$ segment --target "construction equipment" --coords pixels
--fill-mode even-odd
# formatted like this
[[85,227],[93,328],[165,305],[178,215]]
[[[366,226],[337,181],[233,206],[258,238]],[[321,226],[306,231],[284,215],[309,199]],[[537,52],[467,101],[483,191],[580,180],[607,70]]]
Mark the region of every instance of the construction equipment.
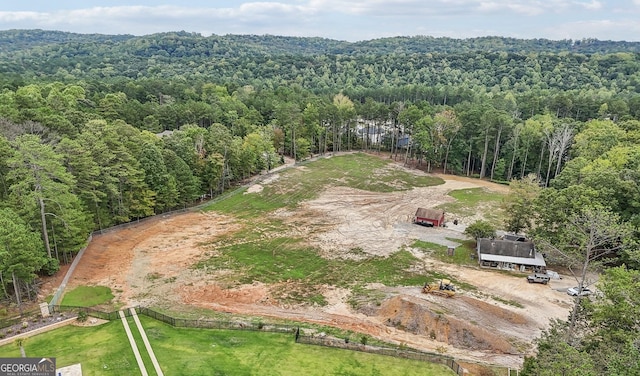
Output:
[[453,297],[455,294],[455,288],[448,279],[443,279],[439,282],[429,283],[425,283],[425,284],[422,290],[423,293],[429,293],[442,296],[449,297]]

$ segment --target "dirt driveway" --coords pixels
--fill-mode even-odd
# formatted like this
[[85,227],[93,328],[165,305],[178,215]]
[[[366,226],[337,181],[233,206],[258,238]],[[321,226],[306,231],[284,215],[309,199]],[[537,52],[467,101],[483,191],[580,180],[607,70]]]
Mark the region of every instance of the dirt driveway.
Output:
[[[424,261],[427,267],[442,271],[478,288],[473,291],[462,291],[452,299],[422,294],[419,286],[403,288],[376,286],[387,297],[376,310],[354,312],[347,302],[349,291],[331,286],[319,286],[329,304],[323,307],[287,305],[277,302],[270,293],[275,288],[287,288],[287,282],[275,287],[257,283],[227,289],[219,273],[191,268],[196,262],[212,257],[205,245],[219,237],[239,229],[241,225],[232,218],[211,212],[193,212],[171,216],[159,216],[124,229],[95,236],[69,283],[68,290],[79,285],[103,285],[111,288],[119,301],[128,306],[141,305],[171,307],[189,306],[226,312],[311,322],[357,331],[391,342],[429,351],[438,351],[462,360],[520,367],[525,353],[532,350],[531,342],[553,318],[566,319],[572,301],[564,291],[572,283],[565,279],[552,281],[548,286],[527,284],[525,278],[473,267],[459,267],[433,260],[418,250],[411,251]],[[369,254],[386,255],[418,239],[448,245],[466,237],[461,232],[469,218],[458,225],[445,228],[427,228],[411,224],[411,217],[418,206],[431,207],[453,200],[447,193],[451,190],[478,187],[503,191],[505,187],[460,177],[440,176],[447,182],[443,185],[387,194],[366,192],[343,187],[333,187],[321,193],[317,199],[303,203],[296,211],[280,211],[276,213],[293,225],[292,231],[301,232],[328,257],[356,247]],[[309,211],[322,218],[321,222],[331,224],[312,231],[303,222]],[[261,184],[278,184],[277,172]],[[255,185],[248,191],[260,192],[260,185]]]

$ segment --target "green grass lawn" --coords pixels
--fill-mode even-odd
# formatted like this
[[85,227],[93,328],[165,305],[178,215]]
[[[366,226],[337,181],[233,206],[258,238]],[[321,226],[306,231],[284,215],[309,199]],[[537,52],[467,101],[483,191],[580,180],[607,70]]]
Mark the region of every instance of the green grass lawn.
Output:
[[[243,331],[176,328],[144,316],[139,316],[165,375],[205,376],[216,375],[374,375],[419,375],[428,376],[455,375],[450,369],[443,365],[318,346],[296,344],[292,334],[266,333]],[[25,349],[28,357],[56,357],[58,368],[81,362],[84,376],[101,375],[141,375],[120,320],[114,320],[103,325],[92,327],[69,326],[30,338],[25,341]],[[19,349],[14,343],[0,347],[0,357],[20,357]],[[153,368],[147,357],[147,370],[154,375]],[[144,352],[144,346],[140,340],[139,348]],[[137,332],[132,322],[132,332]]]
[[455,248],[452,257],[448,253],[448,247],[438,244],[417,240],[411,245],[412,247],[424,250],[429,252],[431,256],[441,261],[454,264],[460,265],[477,266],[477,259],[471,257],[476,255],[475,240],[466,240],[450,238],[451,241],[462,243],[463,244]]
[[[87,376],[96,375],[141,375],[120,319],[95,327],[86,327],[68,326],[26,339],[24,346],[27,357],[56,357],[57,366],[62,367],[78,363],[82,363],[83,375]],[[15,343],[0,347],[0,357],[20,357],[20,352]]]
[[[133,337],[134,338],[142,360],[146,368],[150,375],[156,374],[155,373],[154,367],[149,354],[147,351],[141,336],[140,332],[137,327],[133,318],[134,317],[127,317],[127,321]],[[124,327],[121,325],[122,330],[124,331]]]
[[484,188],[470,188],[466,189],[450,191],[449,195],[457,200],[456,201],[440,205],[438,208],[443,209],[451,219],[457,216],[462,217],[469,217],[475,215],[480,208],[483,213],[486,220],[496,227],[502,227],[504,220],[502,205],[504,194],[490,191]]
[[74,289],[64,294],[61,305],[84,307],[91,307],[111,302],[114,297],[109,287],[101,286],[79,286]]
[[164,373],[168,375],[334,375],[455,375],[450,369],[442,365],[324,347],[296,344],[291,334],[266,333],[226,330],[206,330],[178,328],[141,316],[144,326],[154,351],[159,359]]

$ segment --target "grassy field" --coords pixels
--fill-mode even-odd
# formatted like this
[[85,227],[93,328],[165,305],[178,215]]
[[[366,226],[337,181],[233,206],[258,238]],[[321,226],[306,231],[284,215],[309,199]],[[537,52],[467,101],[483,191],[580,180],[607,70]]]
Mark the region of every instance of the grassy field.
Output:
[[[85,327],[67,326],[50,332],[26,339],[24,345],[27,357],[56,357],[58,368],[82,362],[83,375],[87,376],[96,375],[141,375],[121,322],[116,320],[96,327]],[[20,357],[20,352],[18,346],[10,344],[0,347],[0,357]]]
[[64,305],[78,307],[91,307],[106,303],[110,303],[113,298],[113,294],[111,293],[111,289],[105,286],[79,286],[74,289],[64,294],[61,305]]
[[471,256],[476,256],[475,240],[464,240],[451,238],[450,241],[459,242],[463,244],[455,248],[452,257],[448,253],[448,247],[438,244],[418,240],[413,243],[412,247],[424,250],[429,252],[431,256],[441,261],[460,265],[477,266],[477,260]]
[[258,217],[262,218],[267,212],[284,207],[294,207],[300,202],[313,199],[328,185],[337,185],[374,192],[390,192],[408,190],[417,187],[425,187],[443,184],[443,180],[437,177],[423,176],[418,176],[413,173],[393,168],[391,161],[362,153],[355,153],[342,156],[322,159],[305,164],[303,168],[290,169],[280,172],[281,176],[277,185],[267,185],[260,194],[244,196],[242,190],[217,201],[206,209],[232,214],[237,217],[250,219]]
[[[363,286],[369,283],[382,283],[388,286],[414,286],[442,278],[453,278],[435,271],[425,270],[423,262],[407,251],[401,249],[387,257],[376,257],[364,255],[360,249],[351,250],[357,260],[332,260],[320,256],[316,250],[306,245],[304,239],[283,236],[288,230],[282,221],[269,215],[270,211],[286,207],[294,207],[302,201],[315,198],[326,186],[337,185],[377,192],[392,192],[442,184],[443,180],[433,177],[421,176],[391,167],[392,161],[361,153],[323,159],[305,164],[303,168],[290,169],[282,172],[277,184],[266,184],[262,192],[247,195],[242,189],[210,205],[207,209],[230,214],[244,221],[244,229],[210,245],[216,256],[197,264],[197,268],[234,270],[232,283],[250,283],[260,281],[265,283],[292,282],[295,286],[289,285],[289,290],[277,297],[283,301],[326,304],[322,295],[317,293],[316,285],[325,284],[350,288],[354,294],[363,293],[352,301],[376,301]],[[486,215],[486,219],[496,226],[500,225],[503,217],[501,207],[503,195],[480,188],[453,191],[449,194],[457,201],[440,206],[450,215],[473,216],[481,206]],[[455,250],[453,257],[447,255],[447,248],[439,245],[417,242],[413,247],[423,248],[427,246],[433,256],[443,261],[464,265],[476,265],[471,255],[475,253],[472,242],[466,242]]]
[[61,304],[62,305],[84,307],[91,307],[111,302],[114,297],[109,287],[101,286],[79,286],[74,289],[64,294]]
[[[455,375],[450,369],[442,365],[317,346],[296,344],[291,334],[176,328],[141,315],[141,320],[164,373],[168,375],[208,376],[215,375],[386,375],[424,375],[428,376]],[[116,320],[99,326],[91,327],[69,326],[27,339],[24,345],[28,357],[56,357],[58,367],[81,363],[84,375],[139,375],[140,373],[120,321]],[[14,343],[0,348],[0,357],[19,357],[19,349]],[[153,374],[153,369],[147,357],[147,370]],[[131,325],[135,336],[139,339],[135,325]],[[138,345],[143,349],[142,342]]]
[[470,217],[474,215],[480,210],[484,213],[485,220],[498,228],[503,227],[504,217],[502,205],[504,194],[490,191],[484,188],[471,188],[467,189],[456,190],[449,193],[449,195],[457,200],[454,202],[448,203],[438,206],[451,216]]
[[[391,161],[362,153],[322,159],[308,163],[301,168],[282,171],[277,184],[266,185],[261,193],[245,195],[242,189],[212,204],[207,209],[230,214],[244,221],[244,230],[210,244],[216,256],[197,264],[197,268],[234,270],[232,283],[251,283],[255,281],[270,283],[289,281],[297,286],[277,298],[284,301],[325,304],[323,296],[317,293],[316,285],[323,284],[355,288],[371,282],[376,282],[391,286],[421,285],[431,275],[420,271],[422,262],[406,251],[399,250],[388,257],[354,257],[359,260],[331,260],[320,256],[317,250],[306,245],[304,239],[282,236],[288,230],[281,221],[270,216],[268,212],[285,207],[294,207],[303,201],[315,198],[325,186],[338,185],[375,192],[392,192],[442,184],[443,180],[435,177],[421,176],[395,168]],[[349,251],[357,256],[365,256],[361,250],[355,249]],[[255,218],[260,218],[260,223],[255,222]]]

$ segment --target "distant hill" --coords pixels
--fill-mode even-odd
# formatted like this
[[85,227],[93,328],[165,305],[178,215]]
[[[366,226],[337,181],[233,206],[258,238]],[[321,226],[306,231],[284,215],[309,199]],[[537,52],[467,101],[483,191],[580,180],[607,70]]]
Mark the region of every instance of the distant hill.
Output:
[[41,30],[0,30],[0,84],[10,89],[35,80],[75,81],[80,80],[115,81],[143,78],[165,80],[175,79],[272,88],[293,83],[318,93],[354,88],[358,90],[386,87],[431,86],[480,87],[522,91],[533,88],[544,89],[574,90],[607,88],[616,91],[640,92],[640,42],[585,40],[580,41],[489,37],[461,39],[420,36],[383,38],[357,42],[350,42],[321,38],[275,36],[271,35],[203,35],[183,31],[152,34],[143,36],[119,35],[81,34]]
[[70,43],[102,43],[110,41],[119,42],[134,38],[134,35],[113,35],[91,34],[82,34],[57,31],[48,31],[35,29],[33,30],[12,30],[0,31],[0,53],[10,52],[30,49],[36,47],[58,45],[62,45]]
[[228,45],[241,45],[261,53],[277,55],[356,54],[423,53],[456,53],[473,51],[496,52],[516,52],[520,53],[543,52],[555,53],[562,52],[570,52],[584,54],[626,52],[640,52],[640,42],[612,41],[603,41],[595,39],[571,40],[521,39],[498,37],[482,37],[462,39],[423,36],[382,38],[355,42],[350,42],[314,37],[297,37],[266,35],[214,35],[205,37],[197,33],[179,32],[158,33],[143,36],[123,35],[84,34],[34,29],[35,30],[10,30],[0,31],[0,53],[47,46],[51,47],[73,43],[113,43],[125,45],[129,42],[135,44],[164,37],[178,38],[193,45],[206,45],[211,41]]

